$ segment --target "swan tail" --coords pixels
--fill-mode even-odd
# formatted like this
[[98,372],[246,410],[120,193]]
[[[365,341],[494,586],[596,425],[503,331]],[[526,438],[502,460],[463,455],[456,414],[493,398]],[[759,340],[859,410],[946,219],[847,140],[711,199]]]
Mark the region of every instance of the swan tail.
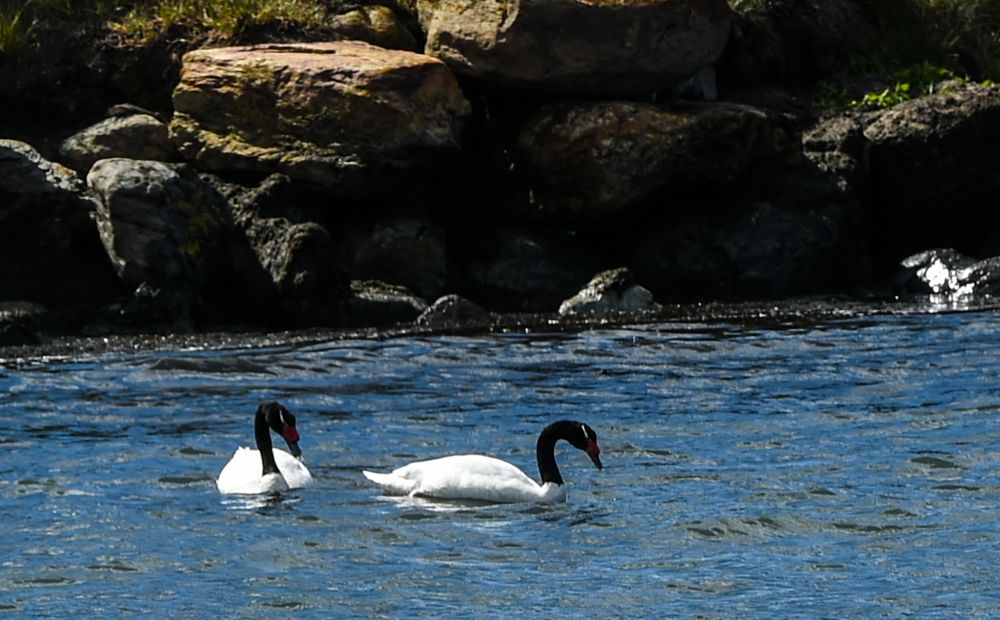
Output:
[[401,477],[392,473],[386,474],[363,470],[362,473],[367,479],[384,488],[387,493],[394,495],[409,495],[416,489],[417,485],[416,481]]

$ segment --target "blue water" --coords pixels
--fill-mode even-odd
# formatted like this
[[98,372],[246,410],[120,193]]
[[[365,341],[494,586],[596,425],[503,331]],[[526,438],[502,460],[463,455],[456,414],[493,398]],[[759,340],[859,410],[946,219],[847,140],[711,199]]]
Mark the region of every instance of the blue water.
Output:
[[[1000,313],[972,312],[849,318],[779,324],[679,323],[580,333],[360,340],[13,360],[0,367],[0,519],[0,615],[63,618],[82,612],[94,617],[497,618],[526,617],[1000,617]],[[414,459],[460,452],[498,454],[536,476],[533,449],[538,429],[558,417],[586,421],[599,432],[605,470],[594,469],[585,455],[564,445],[557,454],[570,497],[562,505],[459,506],[384,497],[360,475],[361,468],[389,469]],[[317,485],[276,498],[220,497],[212,480],[237,446],[252,443],[252,414],[261,399],[280,399],[297,413],[305,456]]]

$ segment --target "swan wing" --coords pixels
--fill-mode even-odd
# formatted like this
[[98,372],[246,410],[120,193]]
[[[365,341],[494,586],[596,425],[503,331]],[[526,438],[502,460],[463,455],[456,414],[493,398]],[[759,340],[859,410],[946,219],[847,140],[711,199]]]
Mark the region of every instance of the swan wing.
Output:
[[384,487],[390,493],[456,500],[472,500],[503,503],[545,500],[545,490],[513,464],[495,458],[481,455],[456,455],[432,460],[415,462],[394,470],[391,474],[376,474],[365,472],[366,477]]
[[273,449],[275,460],[279,470],[287,483],[289,489],[294,489],[306,486],[313,482],[313,477],[304,462],[285,451],[280,449]]
[[380,486],[390,495],[408,495],[413,492],[417,485],[417,481],[397,476],[394,472],[386,474],[363,470],[362,473],[367,479]]
[[290,487],[280,474],[271,474],[262,477],[262,467],[259,452],[255,449],[241,447],[236,450],[233,456],[220,473],[217,482],[217,489],[224,494],[264,494],[285,491]]

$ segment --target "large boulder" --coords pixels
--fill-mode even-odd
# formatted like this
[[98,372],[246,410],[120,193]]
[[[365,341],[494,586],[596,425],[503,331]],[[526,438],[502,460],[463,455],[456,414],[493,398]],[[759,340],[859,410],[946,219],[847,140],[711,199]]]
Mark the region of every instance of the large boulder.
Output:
[[[120,278],[131,289],[153,291],[149,296],[182,314],[189,312],[195,320],[235,322],[260,319],[267,316],[267,301],[272,297],[268,281],[243,237],[239,235],[228,213],[224,199],[194,171],[184,165],[116,158],[98,161],[91,169],[86,181],[98,200],[98,217],[100,237]],[[178,315],[177,320],[182,321],[188,317]]]
[[405,286],[424,299],[436,299],[444,292],[447,270],[445,235],[440,228],[427,219],[413,216],[396,216],[386,218],[364,225],[357,226],[347,234],[346,249],[346,266],[352,278],[362,280],[379,280],[387,283]]
[[416,0],[420,21],[427,34],[426,53],[442,59],[460,75],[525,90],[597,96],[635,95],[674,87],[719,58],[729,34],[731,11],[726,0]]
[[410,52],[383,49],[362,42],[340,41],[321,43],[279,44],[194,50],[185,55],[180,81],[173,95],[175,114],[170,126],[171,136],[183,156],[200,168],[212,171],[279,172],[327,191],[345,195],[368,195],[394,187],[407,171],[422,170],[437,163],[441,155],[457,152],[462,124],[471,110],[450,70],[438,60]]
[[60,147],[60,155],[63,162],[85,175],[97,160],[118,157],[143,160],[173,161],[177,159],[177,153],[169,139],[167,125],[149,113],[134,113],[107,118],[76,133],[65,140]]
[[1000,183],[1000,86],[954,85],[944,92],[903,103],[878,114],[865,128],[870,165],[869,184],[878,248],[886,264],[895,264],[900,258],[930,247],[951,247],[974,256],[992,256],[1000,254],[1000,209],[996,208]]
[[46,160],[34,149],[25,143],[0,139],[0,284],[0,300],[34,301],[46,304],[54,309],[87,306],[97,307],[114,299],[122,290],[102,246],[94,220],[95,204],[86,194],[86,188],[71,170]]
[[350,296],[349,282],[339,257],[338,246],[326,228],[319,223],[299,217],[287,205],[295,203],[297,197],[290,181],[282,175],[272,175],[258,186],[238,192],[229,202],[235,219],[279,295],[272,305],[276,310],[271,317],[291,324],[314,325],[332,325],[341,323],[343,311],[342,301]]
[[797,127],[790,117],[747,106],[725,103],[666,107],[645,103],[617,101],[547,106],[527,122],[516,143],[515,172],[527,191],[527,200],[532,212],[572,221],[609,216],[665,190],[674,194],[707,186],[715,190],[748,179],[751,167],[767,159],[795,161],[802,153]]
[[639,279],[661,299],[687,299],[701,297],[777,297],[798,294],[844,291],[870,282],[872,270],[864,237],[860,234],[863,213],[855,195],[840,180],[807,160],[793,167],[777,167],[745,187],[716,194],[708,193],[639,221],[617,245],[625,250],[628,264]]

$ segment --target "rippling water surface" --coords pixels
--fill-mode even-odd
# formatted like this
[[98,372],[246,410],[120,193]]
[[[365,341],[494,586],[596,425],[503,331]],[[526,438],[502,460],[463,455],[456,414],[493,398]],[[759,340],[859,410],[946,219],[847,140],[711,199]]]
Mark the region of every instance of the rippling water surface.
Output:
[[[0,615],[64,618],[82,611],[94,617],[526,617],[749,617],[1000,616],[1000,381],[1000,313],[976,312],[840,319],[779,325],[677,323],[569,334],[407,338],[208,350],[175,350],[13,362],[0,367],[0,515],[5,526],[0,556]],[[537,477],[533,449],[539,428],[558,417],[586,421],[599,432],[606,469],[597,472],[584,454],[564,445],[556,453],[570,492],[566,504],[464,506],[385,498],[360,475],[361,468],[389,469],[414,459],[467,451],[501,456]],[[252,444],[252,416],[260,399],[281,399],[295,411],[315,486],[273,498],[220,497],[213,480],[238,445]]]

